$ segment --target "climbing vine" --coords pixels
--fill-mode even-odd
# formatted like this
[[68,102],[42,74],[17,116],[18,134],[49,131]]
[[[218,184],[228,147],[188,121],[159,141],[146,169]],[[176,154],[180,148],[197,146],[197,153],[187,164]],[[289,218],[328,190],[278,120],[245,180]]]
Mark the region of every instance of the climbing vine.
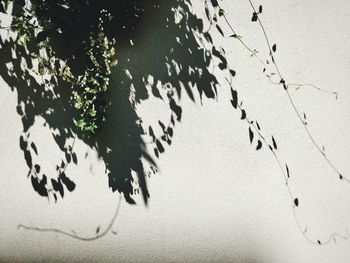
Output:
[[[297,208],[302,205],[302,199],[294,194],[289,185],[293,172],[288,165],[279,155],[278,137],[265,134],[258,121],[251,118],[232,83],[236,73],[228,62],[224,48],[216,45],[211,33],[214,29],[222,36],[238,42],[262,67],[262,72],[271,84],[280,87],[287,97],[304,130],[314,146],[339,179],[346,183],[350,182],[336,167],[327,156],[323,147],[315,139],[307,125],[306,114],[298,109],[289,92],[292,87],[300,88],[309,87],[338,97],[336,92],[325,90],[312,84],[289,82],[282,74],[276,60],[277,44],[271,42],[262,22],[263,5],[255,6],[252,1],[248,0],[251,10],[251,22],[257,23],[264,36],[270,57],[262,58],[256,49],[250,47],[227,17],[226,11],[218,0],[204,0],[204,19],[198,17],[191,12],[191,0],[153,1],[146,4],[165,27],[170,44],[162,43],[162,48],[153,50],[155,56],[145,60],[152,65],[157,64],[159,68],[145,67],[141,69],[129,62],[139,59],[133,52],[132,33],[145,10],[143,1],[107,1],[95,4],[85,0],[27,1],[1,0],[0,12],[10,17],[10,25],[1,25],[1,29],[10,33],[10,38],[0,43],[5,62],[12,62],[12,68],[1,62],[0,74],[11,87],[17,87],[19,94],[19,104],[17,109],[22,118],[24,133],[20,138],[20,145],[27,163],[33,187],[41,195],[48,198],[52,195],[57,202],[57,193],[64,197],[63,183],[69,191],[75,190],[75,185],[64,172],[69,163],[79,164],[74,148],[76,135],[91,147],[96,149],[105,162],[110,189],[124,194],[125,200],[131,204],[135,203],[132,196],[141,193],[146,204],[149,197],[146,178],[157,171],[156,159],[166,151],[166,145],[171,145],[176,123],[181,122],[182,112],[180,101],[182,92],[186,92],[190,99],[195,102],[194,92],[198,93],[201,101],[204,97],[217,99],[217,88],[229,87],[231,91],[230,102],[234,110],[239,111],[241,120],[247,123],[249,143],[257,150],[265,148],[270,152],[279,167],[292,202],[294,215],[298,228],[306,239],[315,244],[325,244],[339,237],[347,239],[347,235],[333,233],[325,240],[309,238],[307,228],[297,216]],[[65,154],[65,158],[56,167],[59,176],[48,181],[39,164],[32,161],[32,155],[38,155],[38,149],[30,137],[30,128],[34,122],[33,115],[42,116],[54,131],[53,136],[59,147]],[[159,120],[156,126],[142,127],[142,116],[137,116],[136,105],[152,96],[169,104],[170,113],[168,125]],[[102,234],[98,230],[94,238],[81,238],[77,235],[54,229],[49,230],[83,240],[93,240],[109,232],[116,217],[117,211],[110,224]],[[215,59],[217,66],[225,75],[221,84],[209,69]],[[71,118],[64,125],[56,123],[50,112],[57,118],[61,114],[70,114]],[[131,51],[124,56],[116,52],[119,41],[123,47],[127,41]],[[202,25],[205,18],[210,25],[206,31]],[[38,105],[40,99],[45,99],[50,105]],[[147,48],[151,49],[158,37],[153,36],[151,44]],[[167,13],[160,12],[159,6],[163,6]],[[229,28],[228,32],[222,29],[223,23]],[[31,91],[23,90],[20,86],[30,87]],[[73,138],[73,144],[68,145],[68,138]],[[151,165],[148,172],[145,168],[145,163]],[[14,51],[15,55],[11,57],[8,51]],[[39,229],[20,225],[26,229]],[[112,83],[112,74],[117,79]],[[143,140],[145,134],[150,141]],[[34,82],[40,83],[32,88]],[[125,35],[131,39],[124,40]],[[146,149],[152,149],[150,154]]]

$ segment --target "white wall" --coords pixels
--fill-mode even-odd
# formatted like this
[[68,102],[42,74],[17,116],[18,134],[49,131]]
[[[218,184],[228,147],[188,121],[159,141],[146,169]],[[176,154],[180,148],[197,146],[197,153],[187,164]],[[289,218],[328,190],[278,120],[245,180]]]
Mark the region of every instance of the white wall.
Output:
[[[182,262],[350,262],[350,241],[341,239],[324,246],[311,245],[298,230],[293,214],[292,204],[279,169],[267,149],[257,152],[249,145],[247,124],[239,120],[241,115],[230,106],[228,89],[220,89],[218,101],[204,100],[203,105],[194,104],[184,97],[181,102],[184,111],[182,122],[176,127],[173,144],[159,160],[160,173],[149,180],[151,197],[149,206],[131,206],[123,202],[117,219],[113,228],[117,235],[110,234],[94,242],[82,242],[57,234],[16,229],[18,224],[42,227],[52,227],[85,235],[94,235],[97,225],[102,228],[108,224],[116,208],[118,196],[109,191],[102,160],[98,160],[95,153],[80,141],[76,147],[82,157],[89,150],[89,159],[82,158],[78,166],[68,168],[77,184],[77,189],[56,204],[38,196],[33,190],[30,181],[26,178],[27,168],[18,144],[22,126],[16,112],[17,96],[1,79],[0,98],[1,102],[0,121],[1,176],[0,180],[0,262]],[[262,17],[271,40],[277,43],[276,57],[287,80],[298,82],[311,82],[325,89],[339,92],[339,99],[308,88],[292,93],[299,107],[307,113],[310,128],[319,142],[325,145],[328,156],[345,175],[350,175],[350,142],[349,138],[350,124],[350,48],[350,6],[348,1],[328,1],[324,0],[304,1],[295,0],[263,1],[264,10]],[[269,84],[261,73],[261,67],[236,41],[229,39],[222,42],[237,73],[234,83],[252,119],[258,119],[266,135],[274,134],[278,141],[281,156],[288,161],[292,171],[291,189],[303,201],[297,214],[313,239],[325,239],[333,232],[345,233],[350,223],[350,185],[338,180],[312,146],[291,108],[283,90]],[[260,51],[263,55],[267,54],[262,34],[257,25],[249,21],[251,12],[248,1],[223,1],[228,16],[246,42]],[[44,152],[41,161],[49,167],[60,157],[48,130],[42,127],[42,121],[39,117],[31,133],[37,138],[39,151]],[[146,122],[158,118],[163,105],[152,99],[139,108]],[[196,1],[198,15],[203,15],[200,2]]]

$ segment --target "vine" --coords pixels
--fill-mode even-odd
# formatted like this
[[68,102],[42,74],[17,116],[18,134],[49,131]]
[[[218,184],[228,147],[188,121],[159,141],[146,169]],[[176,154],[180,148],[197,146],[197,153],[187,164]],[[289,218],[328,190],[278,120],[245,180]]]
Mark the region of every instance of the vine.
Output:
[[[278,82],[273,81],[273,77],[276,73],[266,74],[267,65],[271,63],[267,59],[266,62],[258,56],[257,50],[251,48],[242,40],[242,36],[239,35],[226,16],[225,11],[220,5],[217,0],[206,0],[205,5],[206,15],[211,25],[209,29],[214,25],[220,34],[225,37],[224,32],[218,24],[218,20],[215,14],[223,18],[225,22],[231,31],[231,37],[239,41],[242,46],[249,52],[251,57],[255,57],[259,63],[263,65],[263,72],[271,84],[282,86],[290,103],[290,104],[298,118],[306,133],[313,145],[336,174],[339,179],[344,181],[350,183],[349,179],[341,174],[339,170],[334,165],[326,155],[324,147],[320,147],[307,126],[306,117],[305,112],[302,116],[290,94],[289,88],[296,85],[297,89],[304,87],[310,87],[325,93],[334,95],[337,100],[338,95],[336,92],[324,90],[313,84],[301,83],[302,84],[288,83],[282,75],[275,58],[274,54],[277,49],[276,43],[272,45],[261,20],[260,15],[264,8],[260,5],[257,10],[251,0],[248,1],[253,12],[251,22],[258,22],[264,36],[269,52],[271,60],[279,78]],[[273,135],[270,142],[262,135],[260,126],[258,122],[249,119],[246,112],[242,107],[242,102],[238,103],[237,91],[232,88],[232,81],[225,77],[226,80],[231,89],[231,93],[232,97],[231,102],[233,108],[241,111],[241,119],[246,121],[249,127],[249,140],[252,145],[255,134],[258,137],[256,150],[260,150],[264,144],[269,149],[281,171],[283,177],[290,197],[293,204],[293,215],[298,228],[306,240],[311,243],[317,245],[322,245],[330,243],[332,241],[336,242],[336,237],[347,240],[349,236],[348,228],[346,228],[346,234],[332,233],[324,240],[318,239],[314,240],[308,236],[308,227],[302,225],[297,215],[296,210],[300,203],[299,198],[295,197],[289,185],[290,175],[290,170],[287,164],[283,165],[277,153],[278,147]],[[213,17],[210,16],[208,2],[216,11]],[[221,56],[226,56],[222,52]],[[232,73],[230,77],[235,77]]]
[[[277,64],[275,55],[277,46],[271,42],[260,17],[263,12],[263,6],[256,8],[251,0],[247,0],[252,10],[251,22],[257,22],[263,34],[270,55],[269,59],[262,59],[256,50],[243,41],[242,37],[226,16],[226,12],[216,0],[206,0],[204,12],[210,27],[204,31],[202,19],[190,12],[191,1],[187,0],[165,1],[158,5],[148,3],[168,29],[175,32],[170,38],[172,43],[163,50],[155,50],[156,58],[152,58],[152,62],[161,65],[157,70],[145,67],[141,70],[129,64],[130,59],[139,59],[131,54],[124,58],[115,52],[118,41],[123,42],[122,36],[115,32],[114,26],[126,27],[121,25],[116,11],[121,5],[98,4],[92,7],[88,1],[25,1],[4,0],[0,1],[0,12],[11,15],[11,25],[0,28],[14,35],[12,40],[0,41],[0,45],[5,51],[14,50],[17,56],[5,59],[14,63],[12,68],[2,65],[0,73],[7,83],[19,90],[19,104],[17,109],[22,118],[24,133],[20,138],[20,143],[29,171],[33,187],[40,195],[48,198],[51,194],[57,202],[57,193],[64,197],[63,184],[70,191],[75,190],[75,183],[68,178],[65,173],[67,165],[72,162],[77,165],[78,159],[74,150],[74,143],[77,136],[91,147],[96,149],[105,161],[110,189],[123,193],[126,201],[131,204],[136,203],[131,196],[141,193],[146,204],[149,196],[145,177],[157,172],[157,165],[153,158],[158,158],[166,149],[165,144],[171,145],[176,122],[180,122],[183,115],[180,102],[182,89],[195,102],[193,90],[197,90],[201,101],[203,97],[217,99],[217,86],[229,86],[231,93],[231,103],[234,109],[240,111],[241,119],[247,123],[249,142],[258,150],[266,147],[272,155],[280,170],[293,206],[293,213],[298,228],[304,237],[310,242],[317,245],[326,244],[338,237],[348,239],[349,234],[343,235],[334,232],[325,240],[318,239],[314,240],[308,236],[307,226],[303,225],[297,215],[297,209],[302,203],[299,197],[294,195],[289,185],[291,176],[290,167],[279,158],[277,140],[273,135],[265,136],[257,120],[251,119],[231,82],[237,73],[229,65],[224,48],[216,46],[210,32],[215,28],[223,38],[228,36],[241,44],[244,49],[262,65],[262,72],[271,84],[283,88],[289,102],[311,142],[340,180],[350,183],[349,179],[341,174],[328,157],[307,126],[305,114],[301,114],[289,92],[290,88],[311,88],[338,97],[336,92],[325,90],[309,83],[289,83],[283,76]],[[32,153],[39,155],[35,143],[31,141],[29,129],[34,122],[34,115],[44,117],[50,127],[59,132],[52,135],[66,158],[56,168],[59,177],[49,180],[41,170],[40,165],[32,161]],[[136,105],[152,96],[168,103],[171,114],[168,126],[159,120],[157,124],[159,132],[152,126],[142,127],[142,118],[136,114]],[[106,230],[101,233],[99,227],[95,237],[87,238],[56,229],[43,229],[21,225],[18,228],[58,233],[82,240],[95,240],[110,232],[119,210],[119,203],[116,213]],[[52,111],[55,116],[69,112],[73,118],[74,127],[69,120],[65,126],[61,127],[51,117]],[[214,59],[218,60],[218,68],[226,74],[224,83],[220,83],[209,69]],[[130,11],[137,22],[145,10],[133,1],[128,6],[126,13]],[[18,87],[28,82],[37,82],[36,78],[42,80],[29,95]],[[35,105],[42,98],[37,95],[41,91],[45,100],[53,104],[58,101],[59,106]],[[72,50],[61,50],[59,46],[66,45],[61,39],[71,39]],[[110,89],[112,71],[119,78],[115,89]],[[224,33],[220,25],[221,18],[230,30],[229,34]],[[114,105],[109,97],[114,91],[118,101]],[[165,15],[158,10],[161,4],[169,11]],[[145,172],[144,161],[150,164],[150,171]],[[25,58],[25,67],[18,59],[19,55]],[[154,156],[147,153],[147,147],[152,148]],[[72,145],[67,145],[68,138],[74,138]],[[268,73],[268,66],[273,64],[274,70]],[[142,135],[147,135],[150,141],[143,140]],[[131,173],[136,172],[137,180]],[[107,137],[113,138],[105,143]],[[28,83],[25,88],[32,88]],[[117,62],[122,66],[116,68]],[[110,120],[116,120],[112,125]],[[76,18],[69,17],[77,14]],[[147,80],[151,76],[153,81]]]

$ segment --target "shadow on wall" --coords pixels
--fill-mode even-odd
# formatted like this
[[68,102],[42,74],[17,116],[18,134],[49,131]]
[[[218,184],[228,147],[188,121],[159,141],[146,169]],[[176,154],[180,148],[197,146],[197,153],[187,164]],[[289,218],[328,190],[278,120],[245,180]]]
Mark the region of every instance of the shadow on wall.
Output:
[[[156,157],[163,153],[165,144],[171,144],[175,123],[181,121],[182,110],[180,105],[180,98],[184,92],[195,102],[193,92],[198,92],[201,97],[216,98],[217,78],[207,70],[212,60],[212,52],[206,51],[195,37],[200,34],[205,39],[211,38],[208,33],[203,32],[203,22],[191,12],[191,4],[189,0],[173,0],[121,1],[116,4],[111,0],[97,3],[94,9],[110,8],[118,20],[112,21],[108,34],[115,35],[117,40],[116,46],[118,63],[113,72],[108,94],[100,98],[101,103],[108,104],[106,120],[96,134],[87,139],[79,130],[74,123],[80,116],[70,100],[72,89],[60,76],[51,76],[45,79],[39,79],[33,75],[35,60],[32,54],[39,54],[38,39],[31,39],[26,48],[18,44],[18,39],[14,36],[4,38],[0,40],[0,75],[10,87],[18,93],[17,113],[22,117],[23,131],[19,143],[29,169],[28,173],[35,191],[42,196],[57,200],[58,196],[64,197],[65,189],[72,192],[75,188],[75,184],[65,172],[67,165],[72,162],[78,164],[78,159],[73,146],[68,143],[77,136],[91,147],[96,149],[100,157],[104,160],[110,188],[123,194],[128,203],[134,204],[133,195],[142,193],[146,205],[149,197],[146,178],[150,174],[143,169],[145,162],[150,164],[153,172],[158,168],[147,149],[151,149]],[[47,175],[35,160],[35,156],[47,154],[38,151],[35,142],[31,140],[30,129],[33,125],[37,116],[44,118],[59,149],[66,155],[56,167],[57,175]],[[84,55],[79,48],[80,36],[87,33],[74,30],[69,26],[78,21],[67,21],[79,16],[69,15],[60,15],[65,23],[69,22],[63,38],[56,40],[52,32],[48,32],[48,38],[56,45],[55,50],[60,57],[77,70],[84,65]],[[171,112],[168,125],[158,122],[163,133],[156,137],[153,127],[142,127],[142,117],[136,113],[136,105],[153,96],[168,103]],[[81,21],[78,28],[82,29],[86,23],[94,23],[93,15],[89,13],[90,21]],[[152,139],[152,143],[146,145],[142,136],[146,134]],[[78,1],[83,5],[87,1]]]

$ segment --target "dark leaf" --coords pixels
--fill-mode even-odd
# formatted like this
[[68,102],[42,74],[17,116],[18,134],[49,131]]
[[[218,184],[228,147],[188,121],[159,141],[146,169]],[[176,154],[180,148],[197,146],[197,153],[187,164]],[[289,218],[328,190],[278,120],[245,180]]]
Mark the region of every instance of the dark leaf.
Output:
[[230,73],[232,77],[235,77],[236,73],[237,72],[233,70],[229,70]]
[[48,193],[46,187],[45,188],[46,182],[46,177],[43,177],[43,180],[39,180],[37,177],[33,177],[32,175],[31,179],[32,185],[35,191],[41,196],[47,197],[48,195]]
[[260,150],[262,147],[262,143],[259,139],[258,141],[258,143],[256,149],[256,150]]
[[156,142],[156,145],[160,153],[163,153],[164,152],[164,148],[160,141],[158,139]]
[[74,164],[77,164],[77,157],[76,153],[72,153],[72,159]]
[[182,114],[182,110],[180,106],[178,106],[174,100],[174,99],[171,98],[170,101],[170,107],[172,111],[176,114],[178,122],[179,120],[180,122]]
[[220,26],[218,25],[216,25],[216,27],[220,34],[224,37],[224,34]]
[[152,138],[153,141],[155,141],[155,135],[151,126],[149,126],[149,134]]
[[275,140],[273,136],[272,137],[273,146],[277,151],[277,145]]
[[154,148],[154,152],[157,158],[159,158],[159,153],[157,149],[158,148]]
[[254,134],[250,127],[249,128],[249,138],[251,144],[253,142]]
[[242,119],[243,121],[246,117],[246,113],[245,110],[242,110],[241,120]]
[[33,149],[37,156],[38,154],[38,152],[35,144],[32,142],[31,145],[32,150]]
[[262,13],[263,9],[262,5],[260,5],[259,8],[259,13]]
[[298,198],[295,198],[294,201],[295,206],[298,207],[299,203],[299,202]]
[[254,12],[252,16],[251,21],[254,22],[258,20],[258,16],[256,12]]
[[57,181],[53,179],[51,179],[51,183],[53,188],[56,192],[58,191],[60,193],[61,197],[64,197],[64,189],[60,179],[57,180]]
[[27,143],[24,139],[23,136],[20,136],[20,149],[23,150],[27,148]]
[[213,7],[218,7],[218,1],[216,0],[211,0],[211,3]]
[[259,123],[256,121],[256,123],[258,130],[261,130]]
[[70,154],[66,152],[65,155],[65,157],[68,163],[72,162],[71,161],[71,155]]
[[[275,43],[272,47],[272,51],[275,52],[276,52],[276,48],[277,48]],[[273,60],[273,62],[274,62],[274,61]]]
[[210,20],[210,13],[208,8],[206,6],[205,8],[205,13],[207,17],[208,20]]
[[238,102],[237,91],[231,88],[231,92],[232,98],[231,102],[233,107],[236,109],[238,105]]
[[98,234],[100,231],[100,226],[98,226],[96,230],[96,234]]
[[174,136],[173,135],[173,129],[170,127],[168,127],[167,131],[170,137]]
[[162,129],[164,132],[165,130],[165,125],[160,121],[158,121],[158,123]]
[[40,166],[37,164],[36,163],[34,167],[37,174],[40,173]]
[[31,151],[25,150],[24,149],[24,154],[25,160],[27,164],[27,165],[31,170],[32,166],[32,158],[30,152]]
[[157,98],[164,100],[163,99],[159,91],[156,87],[157,86],[153,85],[151,90],[154,97],[155,96]]
[[68,190],[71,192],[75,189],[75,185],[76,186],[74,182],[69,179],[65,174],[66,173],[61,173],[60,176],[60,178],[63,184],[65,184]]
[[290,175],[289,168],[287,164],[286,165],[287,176],[289,179]]
[[213,40],[211,36],[207,31],[205,34],[204,32],[204,36],[206,40],[212,44],[213,44]]
[[222,70],[227,68],[227,64],[228,64],[226,59],[222,54],[222,52],[221,52],[214,47],[212,49],[212,54],[221,60],[221,63],[219,64],[219,68]]

